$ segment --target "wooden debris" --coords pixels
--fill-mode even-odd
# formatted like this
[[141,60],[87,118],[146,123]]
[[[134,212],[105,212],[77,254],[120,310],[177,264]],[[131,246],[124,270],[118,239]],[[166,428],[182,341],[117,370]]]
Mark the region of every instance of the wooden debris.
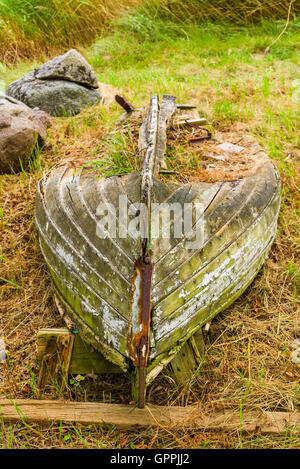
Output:
[[176,104],[176,108],[179,109],[196,109],[197,107],[196,105],[186,104]]
[[89,424],[98,424],[105,423],[121,429],[135,429],[139,427],[157,427],[168,428],[172,427],[190,429],[201,429],[207,431],[233,431],[252,432],[264,434],[276,434],[285,433],[289,430],[296,430],[300,423],[300,412],[268,412],[246,411],[242,413],[226,410],[212,414],[204,414],[198,406],[179,407],[155,406],[150,405],[143,409],[139,409],[128,405],[87,402],[70,402],[47,400],[17,399],[13,401],[8,399],[0,399],[0,415],[5,422],[16,422],[25,419],[29,422],[56,422]]
[[212,133],[205,129],[207,133],[206,135],[202,136],[194,137],[189,139],[189,140],[192,144],[196,144],[200,143],[205,140],[211,140],[212,138]]
[[154,95],[151,99],[150,109],[141,127],[139,135],[139,149],[143,163],[142,172],[141,195],[141,202],[146,204],[146,205],[150,210],[150,200],[151,202],[150,193],[153,182],[153,173],[155,165],[155,161],[157,148],[157,137],[159,114],[159,103],[158,96]]
[[124,97],[116,94],[115,97],[116,102],[128,113],[131,112],[135,110],[135,107]]
[[161,174],[174,174],[178,175],[180,173],[177,171],[165,169],[160,169],[159,172]]

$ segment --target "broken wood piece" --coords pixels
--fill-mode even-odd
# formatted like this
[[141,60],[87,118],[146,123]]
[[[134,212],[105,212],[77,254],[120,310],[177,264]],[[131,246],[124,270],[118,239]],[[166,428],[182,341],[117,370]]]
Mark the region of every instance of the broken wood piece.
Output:
[[191,138],[189,140],[192,144],[196,144],[200,143],[205,140],[211,140],[212,138],[212,134],[208,131],[207,130],[207,134],[206,136],[202,136]]
[[60,390],[62,390],[67,386],[68,380],[68,376],[74,340],[74,335],[69,331],[66,328],[63,333],[58,334],[54,334],[49,330],[43,353],[41,356],[39,377],[38,378],[38,388],[42,388],[49,384],[54,384],[59,386]]
[[143,409],[139,409],[132,406],[121,404],[110,404],[90,402],[78,402],[46,400],[17,399],[13,401],[5,398],[0,400],[0,415],[4,422],[17,422],[24,419],[28,422],[42,422],[47,423],[54,422],[58,423],[63,422],[67,424],[78,423],[90,425],[106,423],[121,429],[132,429],[150,427],[173,427],[189,429],[201,429],[205,431],[231,431],[252,432],[264,434],[283,434],[289,431],[296,431],[300,423],[300,412],[272,412],[246,411],[242,412],[226,410],[210,414],[204,414],[198,406],[181,407],[177,406],[156,406],[150,405]]
[[116,94],[115,97],[116,102],[128,113],[131,112],[135,110],[135,107],[124,97]]
[[159,172],[161,174],[174,174],[178,175],[180,173],[177,171],[165,169],[160,169]]
[[[72,351],[68,375],[75,374],[86,374],[121,373],[122,369],[107,360],[106,360],[104,356],[90,345],[82,340],[79,334],[72,334],[74,338],[73,348]],[[53,337],[63,336],[72,333],[66,328],[49,328],[47,329],[41,329],[37,335],[37,355],[39,363],[41,363],[44,356],[47,345],[52,338]]]
[[196,109],[197,107],[196,105],[188,104],[176,104],[176,108],[179,109]]
[[171,95],[163,95],[159,113],[158,125],[157,138],[157,144],[155,161],[154,170],[154,176],[157,176],[160,167],[165,170],[167,167],[165,159],[166,146],[167,136],[167,130],[170,126],[172,118],[176,112],[176,97]]
[[197,119],[189,119],[191,120],[184,119],[177,122],[176,124],[183,127],[198,127],[202,125],[206,125],[207,124],[207,120],[204,118],[199,118]]

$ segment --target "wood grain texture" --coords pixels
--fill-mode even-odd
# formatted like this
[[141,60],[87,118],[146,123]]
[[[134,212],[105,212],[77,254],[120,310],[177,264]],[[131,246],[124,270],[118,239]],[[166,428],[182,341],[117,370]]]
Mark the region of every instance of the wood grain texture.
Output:
[[12,400],[0,399],[0,415],[5,422],[17,422],[24,418],[29,422],[56,422],[90,424],[100,425],[105,423],[121,429],[135,429],[139,427],[152,427],[173,428],[200,429],[208,431],[233,431],[252,432],[264,434],[277,434],[284,433],[288,430],[299,432],[300,418],[299,412],[234,412],[226,410],[212,414],[204,414],[198,406],[178,407],[148,406],[143,410],[126,405],[94,403],[90,402],[72,402],[47,400],[43,401],[20,399]]

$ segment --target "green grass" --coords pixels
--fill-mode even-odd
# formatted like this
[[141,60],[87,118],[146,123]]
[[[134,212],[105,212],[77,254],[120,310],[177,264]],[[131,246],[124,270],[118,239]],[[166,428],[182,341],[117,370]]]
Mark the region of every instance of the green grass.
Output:
[[[118,2],[111,0],[4,0],[0,3],[0,72],[1,62],[14,63],[20,58],[40,57],[69,48],[83,46],[91,43],[96,36],[104,33],[111,28],[117,18],[126,13],[125,18],[130,29],[134,28],[137,35],[146,33],[155,40],[157,27],[151,18],[161,22],[171,22],[179,24],[177,29],[182,29],[184,25],[210,21],[214,23],[226,22],[236,24],[250,24],[254,22],[263,23],[266,18],[270,19],[295,20],[300,12],[299,2],[295,0],[271,0],[267,2],[263,0],[211,0],[122,0]],[[132,14],[128,15],[129,8],[138,8],[138,10],[131,10]]]
[[102,32],[105,27],[117,16],[127,8],[139,4],[140,0],[122,0],[121,5],[113,0],[3,0],[0,4],[0,60],[6,62],[14,62],[20,57],[40,56],[50,51],[82,45],[90,43],[96,35]]

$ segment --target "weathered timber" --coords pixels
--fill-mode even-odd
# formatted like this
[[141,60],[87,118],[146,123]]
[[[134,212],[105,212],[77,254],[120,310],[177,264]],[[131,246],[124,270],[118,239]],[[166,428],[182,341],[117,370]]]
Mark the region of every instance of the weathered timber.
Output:
[[[157,151],[157,138],[159,115],[159,105],[158,96],[154,95],[151,99],[150,109],[141,127],[139,135],[139,149],[142,162],[143,160],[141,187],[141,203],[146,204],[149,219],[151,199],[151,191],[153,183],[153,176]],[[148,231],[146,227],[142,229],[142,237],[148,237]]]
[[176,103],[176,108],[179,109],[196,109],[197,107],[196,105],[180,103],[178,103],[177,105]]
[[169,95],[164,95],[162,99],[159,115],[158,126],[156,155],[154,167],[154,176],[158,177],[157,176],[160,168],[165,169],[167,168],[165,157],[166,148],[167,132],[168,127],[171,125],[171,121],[176,112],[176,97]]
[[174,377],[177,384],[182,387],[186,387],[192,384],[193,379],[198,372],[205,361],[204,356],[205,350],[202,330],[201,328],[191,336],[183,345],[167,367],[167,369]]
[[61,390],[64,389],[68,382],[68,377],[74,340],[74,336],[66,329],[62,334],[52,334],[48,335],[43,352],[40,358],[40,367],[38,381],[38,388],[44,388],[47,384],[58,385]]
[[[264,211],[263,216],[259,218],[235,240],[224,249],[208,263],[203,262],[200,271],[191,264],[191,277],[189,278],[189,266],[188,262],[177,270],[179,274],[184,275],[186,280],[178,283],[178,288],[158,303],[153,298],[153,328],[156,332],[156,350],[168,350],[168,340],[173,341],[187,334],[189,330],[193,330],[197,324],[202,324],[209,320],[213,312],[218,312],[217,304],[222,302],[227,303],[236,291],[241,291],[251,278],[253,269],[256,270],[262,263],[274,238],[276,231],[280,197],[278,195]],[[203,260],[206,253],[204,248],[200,254]],[[167,260],[171,262],[170,255]],[[239,277],[239,282],[234,281]]]
[[54,273],[49,269],[52,276],[55,293],[55,301],[59,312],[61,316],[70,330],[77,331],[81,337],[84,337],[85,342],[92,345],[97,351],[101,350],[101,354],[109,361],[114,364],[125,372],[128,371],[128,364],[123,355],[118,350],[114,349],[107,344],[106,340],[99,335],[80,315],[72,309],[69,303],[65,301],[57,287]]
[[[57,344],[57,338],[60,337],[72,336],[74,340],[68,373],[70,374],[89,374],[93,373],[97,374],[110,373],[122,373],[121,369],[107,360],[106,360],[104,356],[90,345],[82,340],[82,339],[78,333],[74,334],[65,328],[50,328],[46,329],[41,329],[37,335],[37,355],[39,363],[42,363],[49,343],[53,338]],[[55,376],[52,376],[52,380],[54,380]]]
[[5,422],[17,422],[24,418],[27,422],[41,422],[48,423],[52,422],[77,423],[92,425],[109,424],[121,429],[132,429],[150,427],[172,428],[199,429],[207,431],[233,431],[252,432],[264,434],[279,434],[297,430],[300,424],[300,412],[265,412],[249,411],[239,412],[226,410],[212,414],[205,414],[198,406],[176,407],[154,406],[150,405],[143,409],[139,409],[128,405],[87,402],[70,402],[66,401],[18,399],[13,401],[8,399],[0,399],[0,415]]
[[170,363],[169,367],[174,375],[176,382],[179,386],[187,386],[191,381],[193,377],[196,370],[197,370],[200,363],[199,357],[195,355],[193,346],[192,346],[191,342],[193,338],[192,338],[185,342],[183,346]]

